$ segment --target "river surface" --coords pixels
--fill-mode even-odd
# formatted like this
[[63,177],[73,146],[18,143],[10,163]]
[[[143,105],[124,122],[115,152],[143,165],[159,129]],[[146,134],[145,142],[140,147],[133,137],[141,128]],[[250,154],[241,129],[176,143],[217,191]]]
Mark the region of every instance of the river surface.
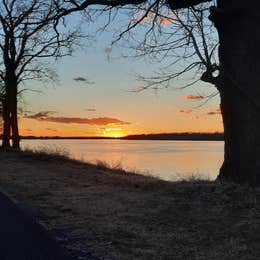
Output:
[[192,176],[210,179],[215,179],[223,160],[224,143],[221,141],[184,141],[138,140],[120,140],[117,139],[113,140],[22,140],[22,148],[57,150],[68,152],[70,157],[90,162],[104,161],[111,166],[120,166],[127,170],[139,172],[139,173],[153,175],[165,180],[173,180],[186,179]]

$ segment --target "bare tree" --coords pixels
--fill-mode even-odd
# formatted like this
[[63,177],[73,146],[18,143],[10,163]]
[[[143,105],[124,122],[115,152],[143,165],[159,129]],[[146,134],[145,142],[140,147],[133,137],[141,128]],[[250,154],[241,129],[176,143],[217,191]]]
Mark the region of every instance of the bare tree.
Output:
[[[9,119],[12,123],[12,133],[19,137],[17,129],[15,107],[17,103],[17,90],[18,82],[17,64],[16,60],[20,61],[19,51],[14,46],[14,35],[17,30],[17,22],[22,21],[18,28],[25,28],[36,25],[36,32],[45,32],[45,26],[50,27],[55,31],[61,25],[60,19],[71,13],[85,10],[92,5],[106,6],[106,10],[127,5],[138,5],[145,10],[150,10],[154,8],[171,9],[172,11],[184,8],[193,7],[200,3],[209,2],[213,5],[210,11],[210,19],[214,24],[217,30],[219,38],[219,58],[218,75],[214,76],[215,67],[206,69],[203,74],[205,80],[213,77],[220,95],[224,129],[225,147],[225,155],[224,162],[221,168],[219,178],[248,184],[260,185],[260,163],[259,159],[260,149],[260,118],[259,114],[260,94],[259,88],[260,82],[260,35],[259,28],[260,14],[258,10],[260,6],[259,0],[171,0],[162,1],[158,0],[55,0],[44,1],[36,0],[24,1],[2,1],[0,20],[2,28],[0,29],[2,42],[1,46],[4,65],[3,79],[7,91],[5,95],[9,108],[3,110],[8,112]],[[18,42],[29,38],[24,34],[17,34]],[[18,146],[19,138],[15,138],[13,146]],[[27,21],[30,14],[39,14],[30,16],[32,20]],[[11,47],[5,51],[5,46]],[[27,58],[26,53],[22,58]],[[28,33],[29,37],[34,34]]]
[[28,80],[42,80],[47,77],[51,79],[55,76],[49,68],[44,66],[42,60],[50,58],[56,59],[67,55],[71,55],[74,43],[81,36],[80,32],[71,25],[66,25],[66,17],[75,12],[81,11],[87,13],[86,8],[91,5],[98,4],[102,6],[109,6],[111,7],[131,3],[138,4],[143,1],[137,0],[93,0],[89,1],[59,0],[23,0],[19,1],[13,0],[2,0],[0,4],[0,77],[3,82],[2,103],[3,111],[2,115],[4,124],[3,128],[2,147],[10,147],[10,140],[11,134],[13,139],[12,148],[20,148],[20,139],[18,126],[17,105],[17,97],[21,90],[20,87],[22,83]]
[[81,36],[80,32],[71,25],[66,25],[66,17],[75,12],[81,11],[87,13],[86,7],[96,4],[103,6],[109,6],[111,7],[131,3],[138,4],[143,1],[137,0],[104,0],[78,1],[70,0],[50,0],[46,1],[42,0],[23,0],[19,1],[13,0],[2,0],[0,4],[0,77],[3,82],[4,90],[2,94],[3,118],[4,125],[3,128],[2,147],[10,147],[10,136],[12,135],[13,142],[11,147],[20,149],[20,139],[18,126],[17,105],[17,97],[21,90],[19,88],[24,81],[31,80],[41,80],[45,78],[53,78],[54,74],[42,63],[43,59],[53,58],[57,59],[67,55],[71,55],[74,43]]
[[9,139],[12,132],[13,144],[13,148],[19,148],[19,134],[17,116],[17,97],[21,90],[19,88],[24,81],[31,80],[42,80],[47,78],[52,79],[56,76],[42,61],[49,58],[60,58],[67,55],[71,55],[73,46],[76,40],[81,36],[80,31],[72,26],[67,28],[66,22],[63,18],[57,19],[55,17],[59,11],[55,1],[43,1],[39,0],[21,1],[9,0],[11,1],[2,1],[0,5],[0,47],[1,55],[0,76],[3,83],[2,90],[3,119],[4,123],[3,132],[3,147],[10,147]]
[[[219,71],[219,62],[217,53],[218,47],[218,38],[213,24],[208,20],[209,12],[209,4],[201,4],[195,8],[191,7],[183,10],[163,10],[156,8],[148,11],[139,7],[130,8],[130,12],[134,18],[130,19],[127,29],[121,32],[116,42],[122,38],[126,38],[128,47],[133,50],[135,58],[139,58],[148,57],[149,60],[160,64],[160,71],[153,72],[153,76],[148,76],[139,75],[138,79],[144,82],[144,86],[140,90],[151,88],[155,89],[168,87],[174,85],[174,80],[180,86],[179,79],[187,74],[191,78],[190,82],[186,82],[183,86],[177,88],[184,88],[192,85],[201,80],[213,84],[213,86],[217,85],[216,76]],[[139,34],[140,26],[145,33]],[[130,28],[136,28],[139,23],[137,31]],[[214,91],[214,95],[218,92]]]
[[3,107],[4,95],[4,91],[3,84],[0,83],[0,132],[2,132],[3,128]]
[[[241,0],[217,0],[217,6],[212,6],[210,10],[210,19],[214,24],[218,32],[219,40],[219,58],[220,62],[218,75],[215,79],[217,88],[220,94],[221,104],[221,109],[223,120],[225,144],[225,153],[224,162],[220,170],[219,179],[229,180],[244,183],[249,183],[253,185],[260,185],[260,165],[259,161],[260,147],[260,117],[259,113],[260,93],[259,89],[260,77],[259,65],[260,51],[260,40],[259,25],[260,16],[258,9],[260,6],[260,2],[256,0],[251,0],[247,1]],[[194,1],[189,0],[181,1],[169,1],[169,5],[171,9],[186,8],[194,5]],[[205,1],[195,1],[195,5],[196,3]]]
[[[260,15],[258,10],[260,6],[260,2],[256,0],[218,0],[214,1],[200,0],[167,0],[166,2],[162,1],[146,1],[147,5],[143,4],[139,6],[145,10],[143,15],[139,22],[140,24],[148,16],[148,12],[153,11],[157,14],[160,9],[163,15],[168,6],[173,12],[180,9],[184,9],[195,10],[197,5],[209,1],[211,5],[209,18],[213,23],[217,31],[219,40],[218,57],[220,63],[204,63],[203,61],[208,55],[204,55],[199,61],[202,66],[201,76],[202,80],[215,84],[220,96],[221,103],[220,106],[223,119],[225,146],[225,152],[224,161],[218,179],[234,181],[241,183],[248,183],[252,185],[260,185],[260,165],[259,161],[260,147],[260,113],[259,115],[260,93],[259,87],[260,81],[260,31],[259,27]],[[157,84],[165,82],[160,82],[161,78],[153,78],[150,83],[153,84],[157,79]],[[132,30],[137,23],[128,26],[127,30]],[[197,67],[193,64],[190,69]],[[166,77],[166,82],[170,79]]]

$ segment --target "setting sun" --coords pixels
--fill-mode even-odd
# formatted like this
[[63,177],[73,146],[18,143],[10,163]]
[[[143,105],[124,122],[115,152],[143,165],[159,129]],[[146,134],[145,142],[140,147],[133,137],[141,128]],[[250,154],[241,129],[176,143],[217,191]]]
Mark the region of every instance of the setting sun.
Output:
[[124,133],[122,128],[106,128],[103,132],[104,137],[107,137],[118,138],[126,136],[126,134]]

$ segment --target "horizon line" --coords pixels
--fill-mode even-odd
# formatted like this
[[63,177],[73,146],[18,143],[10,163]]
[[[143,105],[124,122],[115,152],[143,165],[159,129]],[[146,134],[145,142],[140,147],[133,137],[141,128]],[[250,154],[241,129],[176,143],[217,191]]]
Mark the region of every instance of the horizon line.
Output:
[[215,131],[217,132],[179,132],[161,133],[139,134],[135,134],[123,136],[116,137],[108,136],[47,136],[21,135],[20,138],[23,139],[160,139],[193,139],[199,139],[201,138],[205,140],[206,139],[222,139],[224,134],[223,132],[219,132]]

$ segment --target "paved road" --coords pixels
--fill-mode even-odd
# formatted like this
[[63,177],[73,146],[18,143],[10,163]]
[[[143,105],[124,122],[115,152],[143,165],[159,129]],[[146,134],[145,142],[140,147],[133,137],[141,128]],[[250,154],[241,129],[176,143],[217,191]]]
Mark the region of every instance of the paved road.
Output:
[[75,259],[67,255],[55,241],[51,239],[47,233],[45,232],[35,223],[28,217],[12,202],[4,195],[0,192],[0,259],[3,260],[73,260]]

